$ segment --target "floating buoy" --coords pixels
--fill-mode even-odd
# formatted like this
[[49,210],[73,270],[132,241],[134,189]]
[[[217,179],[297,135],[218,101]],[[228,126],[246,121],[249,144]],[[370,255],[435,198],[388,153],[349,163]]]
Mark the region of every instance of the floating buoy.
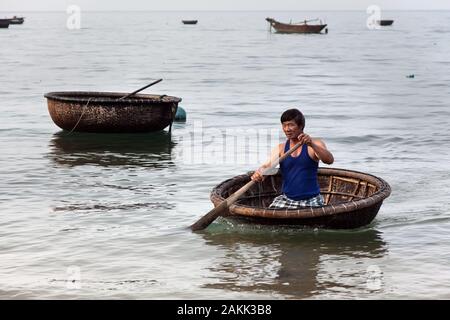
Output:
[[416,76],[414,74],[410,74],[410,75],[405,76],[408,78],[413,78]]
[[185,122],[187,117],[186,112],[182,107],[178,106],[178,108],[175,117],[174,121]]

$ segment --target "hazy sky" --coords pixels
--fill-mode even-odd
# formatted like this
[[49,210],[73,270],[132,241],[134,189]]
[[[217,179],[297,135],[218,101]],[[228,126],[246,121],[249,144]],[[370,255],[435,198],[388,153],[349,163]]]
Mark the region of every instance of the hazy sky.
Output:
[[125,1],[111,0],[0,0],[0,11],[65,11],[69,5],[77,5],[83,10],[185,10],[299,10],[364,10],[370,5],[378,5],[384,10],[437,10],[441,9],[450,10],[450,0],[308,0],[201,0],[127,0]]

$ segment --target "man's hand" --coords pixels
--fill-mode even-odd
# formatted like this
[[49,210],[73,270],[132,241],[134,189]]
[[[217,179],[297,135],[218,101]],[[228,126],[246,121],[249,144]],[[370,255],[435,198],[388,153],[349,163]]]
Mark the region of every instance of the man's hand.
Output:
[[256,182],[262,182],[265,178],[266,177],[262,174],[265,169],[265,167],[263,166],[255,171],[253,175],[251,176],[251,180],[255,181]]
[[298,136],[299,143],[300,142],[302,143],[300,144],[305,144],[309,146],[312,146],[312,141],[311,137],[307,134],[305,133],[303,133]]

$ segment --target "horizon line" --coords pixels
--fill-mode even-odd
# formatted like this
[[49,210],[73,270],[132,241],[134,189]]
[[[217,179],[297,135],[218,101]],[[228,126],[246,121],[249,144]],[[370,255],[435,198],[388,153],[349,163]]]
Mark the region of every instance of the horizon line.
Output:
[[[305,11],[310,12],[314,11],[329,12],[354,11],[366,11],[362,9],[294,9],[296,10],[288,9],[280,9],[274,10],[270,9],[258,10],[253,10],[235,9],[237,10],[229,9],[223,10],[219,9],[213,10],[206,9],[190,10],[179,10],[167,9],[163,10],[137,9],[113,9],[107,10],[91,9],[81,10],[87,12],[269,12],[267,11],[276,12],[300,12]],[[0,10],[0,12],[61,12],[65,12],[65,10],[54,9],[50,10],[10,10]],[[383,9],[383,11],[450,11],[450,8],[446,9]]]

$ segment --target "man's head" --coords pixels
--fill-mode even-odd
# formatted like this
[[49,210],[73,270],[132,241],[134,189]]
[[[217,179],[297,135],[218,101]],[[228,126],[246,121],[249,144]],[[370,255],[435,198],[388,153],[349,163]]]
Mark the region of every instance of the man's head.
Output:
[[289,109],[284,112],[281,116],[282,129],[286,135],[289,139],[296,137],[302,133],[305,126],[305,119],[302,113],[297,109]]

